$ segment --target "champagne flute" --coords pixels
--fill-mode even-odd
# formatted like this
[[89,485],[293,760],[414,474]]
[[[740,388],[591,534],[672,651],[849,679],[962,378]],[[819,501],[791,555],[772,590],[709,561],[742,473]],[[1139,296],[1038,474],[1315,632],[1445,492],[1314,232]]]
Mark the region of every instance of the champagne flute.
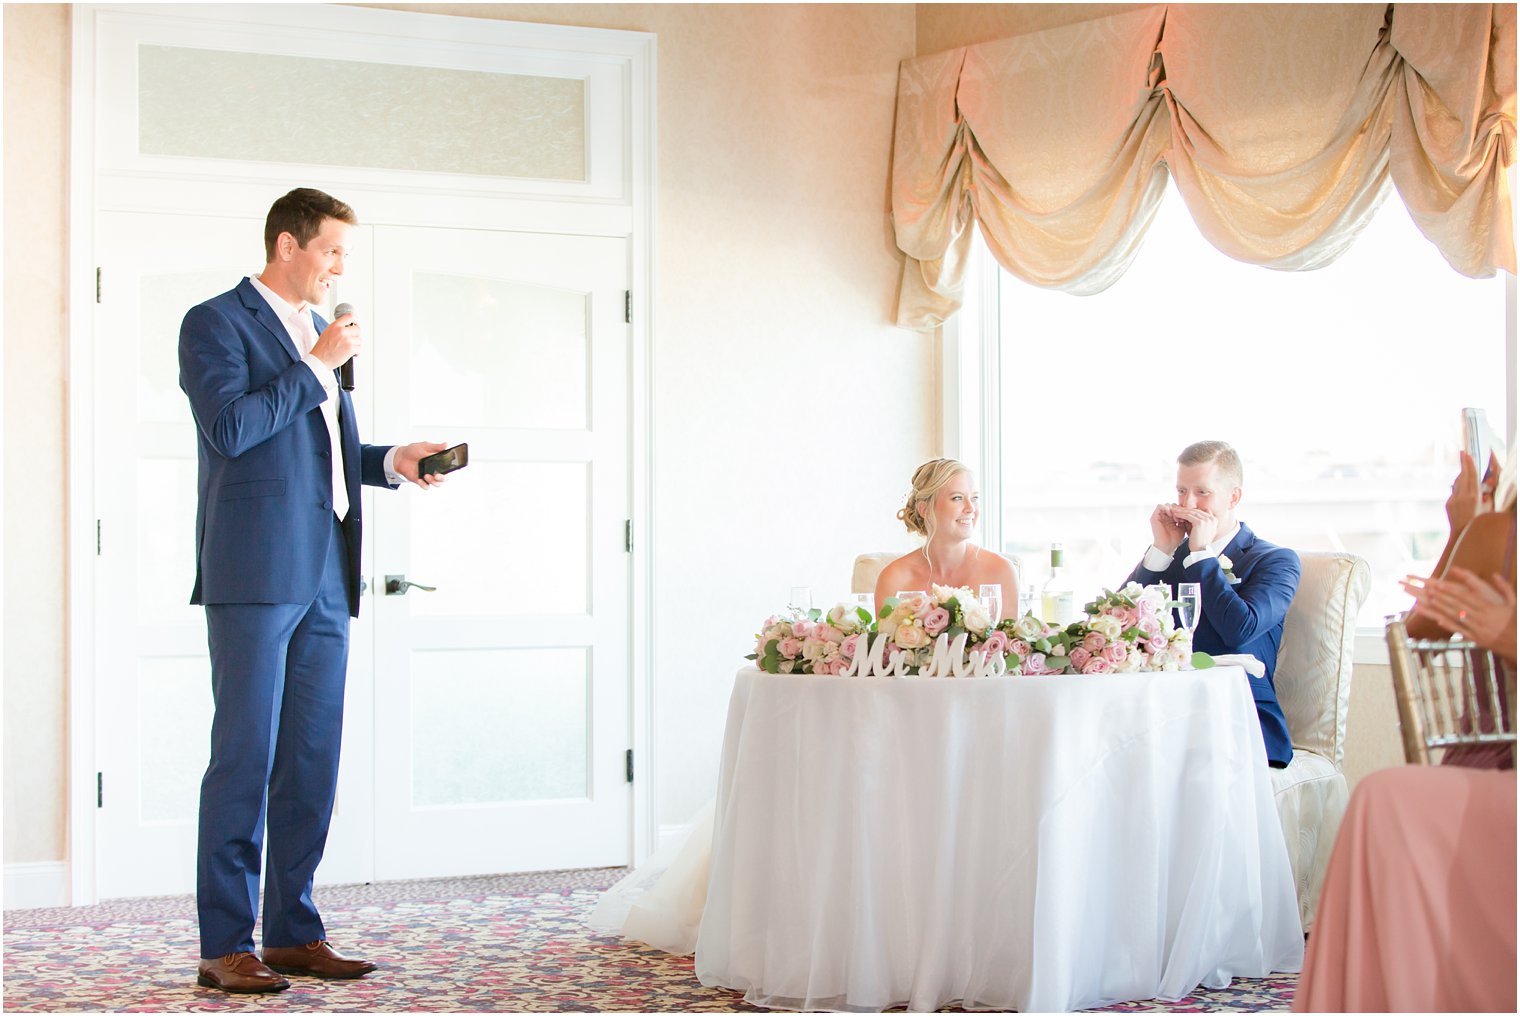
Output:
[[1191,634],[1196,628],[1201,616],[1201,583],[1178,583],[1177,592],[1178,613],[1181,626]]
[[996,583],[980,585],[978,598],[988,611],[993,626],[1001,619],[1002,599],[1002,592],[1001,585]]

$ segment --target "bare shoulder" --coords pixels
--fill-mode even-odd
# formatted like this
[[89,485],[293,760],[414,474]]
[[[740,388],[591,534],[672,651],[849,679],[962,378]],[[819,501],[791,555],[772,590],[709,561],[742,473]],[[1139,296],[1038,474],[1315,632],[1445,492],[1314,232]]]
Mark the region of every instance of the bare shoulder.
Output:
[[914,574],[914,556],[916,552],[909,552],[887,563],[879,574],[876,586],[876,598],[879,604],[885,597],[893,595],[898,590],[912,585],[910,579]]

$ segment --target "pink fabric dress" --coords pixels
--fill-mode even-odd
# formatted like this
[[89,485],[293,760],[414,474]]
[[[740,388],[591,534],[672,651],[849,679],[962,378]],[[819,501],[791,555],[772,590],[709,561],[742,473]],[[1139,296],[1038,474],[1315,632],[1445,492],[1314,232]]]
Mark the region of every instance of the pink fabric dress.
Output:
[[1516,772],[1443,767],[1408,766],[1373,772],[1356,786],[1335,844],[1293,1005],[1295,1012],[1408,1011],[1516,1011]]

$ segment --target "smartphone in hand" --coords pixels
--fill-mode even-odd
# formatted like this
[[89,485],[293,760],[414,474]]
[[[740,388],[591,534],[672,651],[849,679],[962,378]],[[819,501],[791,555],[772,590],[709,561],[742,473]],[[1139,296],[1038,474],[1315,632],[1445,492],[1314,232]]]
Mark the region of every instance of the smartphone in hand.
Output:
[[462,443],[446,450],[423,457],[418,463],[418,478],[432,474],[442,475],[468,466],[468,443]]

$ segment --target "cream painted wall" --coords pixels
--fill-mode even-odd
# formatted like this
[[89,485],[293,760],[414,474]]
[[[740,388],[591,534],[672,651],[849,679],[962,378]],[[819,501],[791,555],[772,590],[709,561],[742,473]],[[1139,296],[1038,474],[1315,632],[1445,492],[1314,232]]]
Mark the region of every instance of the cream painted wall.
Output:
[[65,268],[68,254],[66,197],[68,12],[63,5],[4,5],[4,461],[12,471],[4,487],[4,862],[54,861],[65,857],[65,495],[66,344],[68,327]]
[[[936,347],[931,339],[890,325],[900,267],[888,218],[888,175],[898,62],[914,53],[914,12],[909,5],[390,5],[427,12],[647,31],[658,34],[658,171],[653,423],[657,789],[661,824],[682,824],[712,792],[730,684],[761,620],[784,603],[789,585],[810,584],[818,596],[846,594],[855,553],[911,546],[894,515],[914,465],[937,451]],[[7,462],[40,461],[41,473],[6,485],[5,709],[5,862],[64,858],[64,473],[64,322],[68,21],[65,7],[5,8],[7,332],[4,403]]]

